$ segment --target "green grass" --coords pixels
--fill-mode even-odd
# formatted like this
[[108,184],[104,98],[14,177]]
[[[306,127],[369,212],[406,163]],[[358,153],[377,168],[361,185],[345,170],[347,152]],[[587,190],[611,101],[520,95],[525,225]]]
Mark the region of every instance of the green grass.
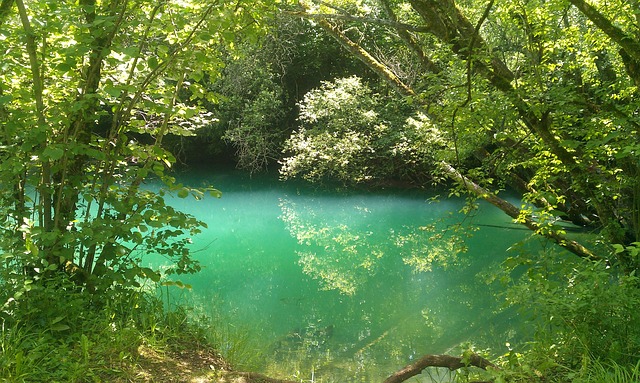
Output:
[[6,304],[0,313],[0,382],[115,382],[136,381],[139,374],[140,350],[142,346],[156,355],[165,356],[169,349],[179,344],[191,349],[195,343],[204,348],[212,348],[206,341],[204,332],[189,321],[187,311],[180,307],[174,307],[168,312],[154,291],[128,290],[115,291],[103,300],[60,283],[33,289],[19,299]]
[[577,373],[572,374],[573,381],[576,383],[635,383],[640,382],[640,360],[634,365],[621,365],[612,360],[606,361],[595,360],[586,358],[584,362],[581,370]]

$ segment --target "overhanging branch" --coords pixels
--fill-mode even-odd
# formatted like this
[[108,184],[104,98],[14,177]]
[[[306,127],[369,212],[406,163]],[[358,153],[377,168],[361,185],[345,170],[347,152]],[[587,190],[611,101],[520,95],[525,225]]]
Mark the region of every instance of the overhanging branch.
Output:
[[414,25],[388,20],[377,18],[353,16],[353,15],[330,13],[310,13],[302,11],[285,11],[287,14],[315,20],[337,20],[357,22],[365,24],[371,24],[389,27],[396,29],[414,32],[420,32],[425,33],[429,31],[427,27]]
[[347,36],[336,26],[324,19],[319,19],[317,24],[321,27],[333,37],[348,51],[356,57],[365,63],[368,67],[374,71],[384,79],[402,95],[406,97],[415,97],[417,94],[387,67],[372,56],[364,49]]
[[547,229],[529,217],[523,215],[519,208],[477,184],[462,174],[450,164],[443,161],[440,165],[446,175],[469,191],[500,209],[515,220],[538,234],[550,239],[567,250],[580,257],[594,261],[603,260],[579,243],[566,237],[555,230]]
[[582,13],[594,24],[625,51],[630,56],[637,62],[640,62],[640,43],[635,38],[616,26],[606,17],[593,6],[584,0],[569,0],[569,2],[577,8]]

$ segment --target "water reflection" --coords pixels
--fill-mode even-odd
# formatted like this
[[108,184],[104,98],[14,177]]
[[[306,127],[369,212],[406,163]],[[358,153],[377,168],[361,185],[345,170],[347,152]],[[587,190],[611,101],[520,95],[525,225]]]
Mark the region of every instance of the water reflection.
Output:
[[[425,353],[451,350],[470,337],[475,327],[466,311],[474,311],[474,305],[490,305],[477,299],[477,289],[467,284],[477,282],[465,272],[470,262],[463,256],[467,249],[464,242],[468,235],[468,228],[455,222],[455,214],[448,211],[436,211],[443,206],[416,203],[414,198],[403,202],[398,196],[387,200],[380,196],[368,196],[365,204],[361,203],[358,196],[344,196],[340,199],[295,197],[279,198],[280,216],[290,234],[296,241],[295,253],[303,272],[318,281],[322,289],[334,292],[333,301],[325,297],[313,315],[307,316],[304,324],[292,330],[276,341],[273,351],[281,365],[272,367],[274,373],[287,365],[309,371],[330,381],[381,381],[391,372]],[[445,381],[451,375],[434,373],[434,381]],[[440,273],[456,265],[444,278]],[[332,313],[341,313],[340,317],[332,317]]]
[[[501,263],[507,248],[517,239],[501,230],[485,228],[468,239],[467,227],[458,224],[464,201],[450,200],[429,204],[423,194],[393,193],[364,193],[310,189],[296,184],[263,181],[253,187],[255,180],[229,176],[213,184],[224,192],[222,199],[210,199],[179,207],[194,214],[209,224],[209,230],[194,240],[194,248],[207,249],[197,254],[204,267],[202,272],[188,280],[194,287],[194,299],[234,332],[240,334],[250,355],[261,355],[244,367],[275,376],[318,382],[365,382],[382,381],[391,373],[424,354],[448,352],[468,339],[486,347],[488,337],[504,341],[502,323],[509,324],[510,317],[498,314],[500,304],[490,286],[485,285],[475,274]],[[485,211],[475,219],[494,224],[496,219]],[[199,174],[192,183],[200,182],[206,175]],[[512,234],[523,237],[519,231]]]
[[325,289],[335,289],[346,295],[352,295],[367,281],[376,275],[384,257],[394,257],[402,259],[405,264],[412,266],[414,271],[419,272],[431,271],[434,267],[444,269],[454,265],[459,267],[463,264],[460,254],[467,251],[463,237],[468,235],[469,227],[451,222],[451,217],[439,217],[425,225],[394,225],[385,213],[374,212],[371,208],[359,205],[354,205],[326,212],[327,204],[319,204],[314,199],[297,202],[289,198],[280,198],[281,217],[292,237],[296,239],[299,246],[296,250],[303,272],[319,280]]

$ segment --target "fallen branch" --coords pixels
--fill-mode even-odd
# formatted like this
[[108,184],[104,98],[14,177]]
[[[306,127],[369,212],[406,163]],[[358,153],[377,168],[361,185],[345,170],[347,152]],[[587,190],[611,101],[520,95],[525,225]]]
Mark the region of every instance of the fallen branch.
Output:
[[[429,367],[440,367],[447,368],[450,370],[456,370],[465,367],[477,367],[486,370],[487,367],[492,367],[497,368],[495,365],[486,359],[476,354],[472,354],[467,361],[465,358],[446,355],[425,355],[413,364],[408,365],[402,369],[396,372],[387,378],[383,383],[400,383],[405,381],[412,377],[420,374],[425,369]],[[483,382],[475,382],[479,383]]]

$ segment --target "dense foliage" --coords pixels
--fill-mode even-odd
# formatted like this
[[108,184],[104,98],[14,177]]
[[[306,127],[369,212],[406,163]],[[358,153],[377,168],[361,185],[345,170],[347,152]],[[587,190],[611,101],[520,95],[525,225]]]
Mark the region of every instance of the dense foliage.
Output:
[[[633,137],[637,137],[635,71],[625,48],[607,35],[609,31],[589,25],[589,16],[569,3],[510,2],[497,4],[411,2],[406,4],[383,1],[374,4],[354,3],[351,9],[344,4],[308,5],[302,16],[312,19],[379,75],[381,79],[407,99],[414,109],[423,113],[445,142],[443,153],[433,158],[446,161],[459,170],[472,169],[468,179],[486,187],[498,188],[508,184],[525,192],[528,199],[540,208],[539,215],[566,219],[580,225],[590,225],[600,230],[610,242],[628,245],[638,240],[637,191],[637,146]],[[631,23],[633,12],[621,4],[598,13],[602,17]],[[616,257],[628,271],[637,268],[637,258],[628,252],[618,252]],[[408,66],[423,65],[417,76],[414,70],[399,70],[400,57],[408,57]],[[634,27],[630,23],[627,30],[614,27],[633,41]],[[363,39],[373,24],[377,33]],[[362,105],[362,114],[371,108]],[[394,131],[403,129],[396,123]]]
[[398,178],[418,184],[429,176],[435,162],[434,155],[445,146],[444,141],[425,115],[411,111],[402,101],[381,97],[375,94],[356,76],[324,83],[318,88],[307,93],[299,105],[299,127],[286,142],[284,150],[292,155],[283,159],[281,173],[288,177],[300,175],[309,180],[338,179],[347,182],[363,182],[373,180],[390,180]]
[[297,125],[297,104],[307,92],[319,85],[321,81],[328,81],[356,73],[362,75],[366,73],[366,68],[350,57],[341,53],[339,44],[321,32],[315,31],[304,21],[279,13],[268,19],[269,33],[257,37],[257,41],[246,41],[237,43],[231,51],[225,49],[221,59],[221,72],[219,77],[203,78],[203,84],[211,98],[204,106],[216,119],[195,132],[195,136],[171,141],[170,145],[176,148],[181,160],[188,164],[217,162],[230,160],[239,167],[250,172],[263,171],[273,167],[281,159],[284,142]]
[[[221,192],[209,187],[196,190],[177,183],[169,173],[176,160],[162,142],[166,136],[188,136],[215,119],[200,105],[211,97],[201,81],[219,76],[222,50],[232,51],[237,42],[259,35],[267,9],[255,2],[195,1],[44,1],[3,0],[0,4],[0,255],[2,380],[23,381],[86,381],[93,378],[87,349],[100,342],[109,348],[113,338],[121,339],[127,332],[148,329],[148,324],[138,326],[134,321],[163,315],[162,309],[143,305],[148,296],[139,297],[140,288],[154,282],[183,286],[180,282],[167,280],[174,274],[198,272],[200,266],[189,254],[190,237],[203,229],[204,223],[171,207],[164,199],[168,196],[200,198],[206,192],[218,197]],[[82,356],[74,367],[60,361],[78,356]],[[156,268],[147,267],[151,258],[156,258]],[[46,358],[45,350],[57,355]],[[56,343],[63,334],[62,346]]]

